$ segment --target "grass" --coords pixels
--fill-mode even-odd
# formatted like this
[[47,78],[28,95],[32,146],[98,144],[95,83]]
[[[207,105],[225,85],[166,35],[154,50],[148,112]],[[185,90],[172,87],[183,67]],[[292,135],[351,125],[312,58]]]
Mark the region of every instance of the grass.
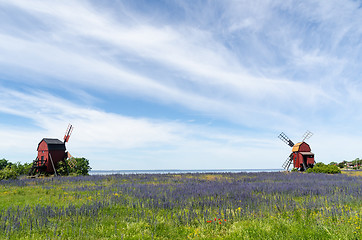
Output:
[[361,184],[362,178],[358,176],[313,174],[254,173],[226,174],[148,174],[76,177],[45,179],[27,179],[4,182],[0,182],[0,239],[6,239],[279,239],[362,239],[361,229],[362,221]]
[[357,176],[362,177],[362,170],[343,170],[342,168],[341,173],[344,174],[351,176]]

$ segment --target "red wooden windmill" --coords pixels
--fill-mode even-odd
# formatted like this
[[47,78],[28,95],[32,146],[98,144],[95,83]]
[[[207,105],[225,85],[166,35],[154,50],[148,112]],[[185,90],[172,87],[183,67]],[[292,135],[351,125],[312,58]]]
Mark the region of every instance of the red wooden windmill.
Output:
[[313,134],[313,133],[309,131],[305,131],[307,132],[303,135],[303,139],[302,141],[295,144],[282,132],[278,137],[279,138],[284,142],[291,147],[292,147],[292,152],[281,167],[285,168],[287,171],[292,163],[293,163],[293,167],[301,171],[303,171],[309,168],[313,168],[313,167],[315,163],[314,159],[314,155],[311,151],[310,145],[306,143],[305,140],[310,138]]
[[37,149],[38,153],[37,158],[33,161],[33,165],[28,175],[33,175],[36,173],[40,173],[45,172],[43,173],[53,174],[57,175],[56,168],[59,162],[63,161],[71,156],[66,150],[65,143],[67,143],[73,130],[73,125],[69,124],[64,136],[64,142],[58,139],[52,138],[43,138],[38,145]]

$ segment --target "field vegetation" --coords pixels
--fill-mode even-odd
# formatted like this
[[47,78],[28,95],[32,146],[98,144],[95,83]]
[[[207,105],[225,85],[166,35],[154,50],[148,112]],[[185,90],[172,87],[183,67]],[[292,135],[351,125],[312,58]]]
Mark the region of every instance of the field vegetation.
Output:
[[279,239],[362,239],[361,229],[362,217],[362,177],[350,176],[344,174],[286,173],[277,172],[269,173],[258,173],[188,174],[140,174],[100,176],[100,175],[47,178],[0,180],[0,239]]
[[351,176],[357,176],[362,177],[362,170],[341,170],[341,173],[344,174]]
[[[70,175],[74,176],[81,175],[88,175],[91,168],[89,164],[89,160],[83,157],[81,158],[77,158],[67,159],[58,163],[56,170],[58,175],[66,176]],[[19,162],[13,163],[3,158],[4,159],[0,159],[0,180],[7,179],[17,179],[18,177],[28,175],[32,167],[32,163],[26,163],[22,164]],[[73,165],[68,163],[73,160]],[[41,175],[46,175],[48,174],[41,173]],[[40,176],[40,173],[35,173]]]

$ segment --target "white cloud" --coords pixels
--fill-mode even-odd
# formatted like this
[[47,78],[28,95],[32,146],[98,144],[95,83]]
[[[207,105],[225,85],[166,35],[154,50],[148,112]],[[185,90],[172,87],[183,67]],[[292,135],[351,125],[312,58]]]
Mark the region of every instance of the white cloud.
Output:
[[[362,113],[359,107],[362,101],[358,94],[362,88],[358,81],[361,70],[357,68],[361,58],[361,11],[353,1],[327,3],[311,1],[300,3],[293,1],[234,1],[205,4],[203,13],[185,2],[179,2],[188,19],[172,20],[124,7],[128,3],[121,3],[118,10],[97,7],[88,1],[0,1],[0,6],[13,13],[5,16],[25,16],[14,21],[3,17],[0,23],[0,73],[5,86],[14,86],[0,89],[0,112],[29,119],[42,130],[26,129],[29,134],[40,138],[46,135],[61,137],[68,122],[74,123],[77,133],[74,137],[74,145],[68,146],[100,160],[104,156],[111,156],[113,162],[119,155],[132,168],[132,158],[150,167],[156,162],[168,166],[181,166],[187,157],[191,166],[196,157],[208,159],[216,166],[218,161],[228,161],[230,166],[242,159],[243,164],[249,163],[248,156],[263,165],[264,159],[271,154],[277,158],[284,154],[275,149],[269,134],[276,131],[303,131],[311,126],[323,132],[346,125],[352,125],[360,120]],[[236,134],[224,134],[222,129],[204,128],[193,123],[182,124],[169,120],[160,121],[147,118],[133,118],[97,109],[91,105],[87,108],[51,95],[46,89],[56,91],[80,92],[91,102],[105,94],[123,96],[179,107],[219,119],[267,132],[258,137],[240,137]],[[3,145],[7,148],[16,141],[12,134],[17,135],[23,130],[6,128],[10,123],[3,123],[1,128],[12,140]],[[178,164],[167,162],[166,157],[179,160]],[[200,160],[197,166],[208,166],[207,160]],[[21,136],[23,142],[35,141],[27,136]],[[27,89],[25,93],[11,89]],[[24,27],[25,20],[31,28]],[[258,148],[264,148],[260,156]],[[135,149],[142,153],[138,157]]]
[[[225,161],[225,167],[232,168],[233,164],[237,167],[252,167],[247,160],[247,156],[257,152],[254,146],[259,146],[264,143],[265,148],[271,143],[257,138],[253,139],[226,133],[220,134],[221,129],[192,124],[141,118],[133,118],[82,107],[71,103],[63,99],[52,96],[43,92],[21,93],[4,88],[0,88],[0,113],[4,113],[22,117],[31,121],[36,126],[32,130],[13,127],[8,129],[6,125],[0,127],[3,135],[7,140],[6,144],[1,144],[0,151],[10,154],[7,158],[29,162],[34,157],[37,144],[43,137],[52,137],[62,139],[67,123],[71,122],[75,128],[68,145],[69,151],[76,156],[85,156],[91,160],[95,169],[105,168],[110,169],[115,168],[157,168],[157,163],[168,168],[200,168],[217,167],[221,161]],[[15,155],[9,150],[17,148]],[[138,167],[139,162],[145,162]],[[19,147],[19,142],[23,143]]]
[[69,121],[79,126],[80,135],[84,144],[88,144],[92,143],[97,145],[106,146],[113,143],[119,143],[119,148],[126,148],[143,146],[150,142],[155,143],[161,142],[164,143],[175,141],[177,137],[171,131],[178,129],[175,125],[163,123],[163,124],[142,119],[138,119],[126,117],[93,109],[84,108],[73,104],[63,99],[55,97],[43,92],[33,92],[31,95],[5,89],[1,89],[0,94],[1,98],[0,103],[0,111],[4,113],[15,115],[30,119],[38,126],[43,129],[47,129],[47,133],[53,132],[58,134],[66,129],[59,128]]
[[[288,102],[294,105],[299,105],[304,96],[304,92],[308,91],[309,98],[302,104],[313,104],[321,99],[329,99],[320,86],[309,83],[296,82],[283,78],[278,79],[251,75],[243,66],[238,63],[238,58],[220,42],[215,39],[209,32],[192,27],[186,26],[179,29],[166,24],[160,27],[149,25],[145,22],[128,23],[119,22],[104,12],[96,12],[91,6],[79,2],[65,3],[52,3],[40,1],[29,2],[15,1],[11,3],[40,19],[51,28],[51,34],[54,38],[45,37],[49,32],[38,33],[29,39],[23,39],[2,35],[2,60],[4,64],[16,66],[48,76],[55,77],[59,80],[74,84],[78,87],[89,87],[114,91],[124,94],[130,92],[139,96],[149,96],[160,101],[173,102],[191,109],[221,116],[230,120],[230,116],[237,116],[234,109],[257,118],[261,112],[272,117],[280,114],[280,108],[274,111],[257,108],[266,101],[273,102],[273,106],[285,108],[284,102]],[[148,77],[146,72],[139,72],[123,65],[115,59],[113,55],[103,50],[104,46],[126,54],[132,54],[146,61],[153,61],[161,67],[176,72],[186,77],[174,80],[172,74],[169,78]],[[246,123],[240,115],[236,121]],[[89,42],[99,43],[94,45]]]

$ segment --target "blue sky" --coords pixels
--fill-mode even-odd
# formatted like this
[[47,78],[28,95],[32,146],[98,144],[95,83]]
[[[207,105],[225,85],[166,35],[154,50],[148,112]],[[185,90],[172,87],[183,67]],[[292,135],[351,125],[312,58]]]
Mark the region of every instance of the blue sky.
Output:
[[93,169],[211,169],[280,168],[291,149],[276,137],[283,131],[295,142],[301,141],[304,131],[309,130],[315,134],[309,141],[317,161],[325,162],[349,160],[362,156],[362,1],[227,1],[72,1],[0,0],[0,157],[15,162],[29,162],[36,157],[36,146],[43,137],[62,138],[69,122],[74,125],[74,131],[67,146],[72,155],[89,159]]

